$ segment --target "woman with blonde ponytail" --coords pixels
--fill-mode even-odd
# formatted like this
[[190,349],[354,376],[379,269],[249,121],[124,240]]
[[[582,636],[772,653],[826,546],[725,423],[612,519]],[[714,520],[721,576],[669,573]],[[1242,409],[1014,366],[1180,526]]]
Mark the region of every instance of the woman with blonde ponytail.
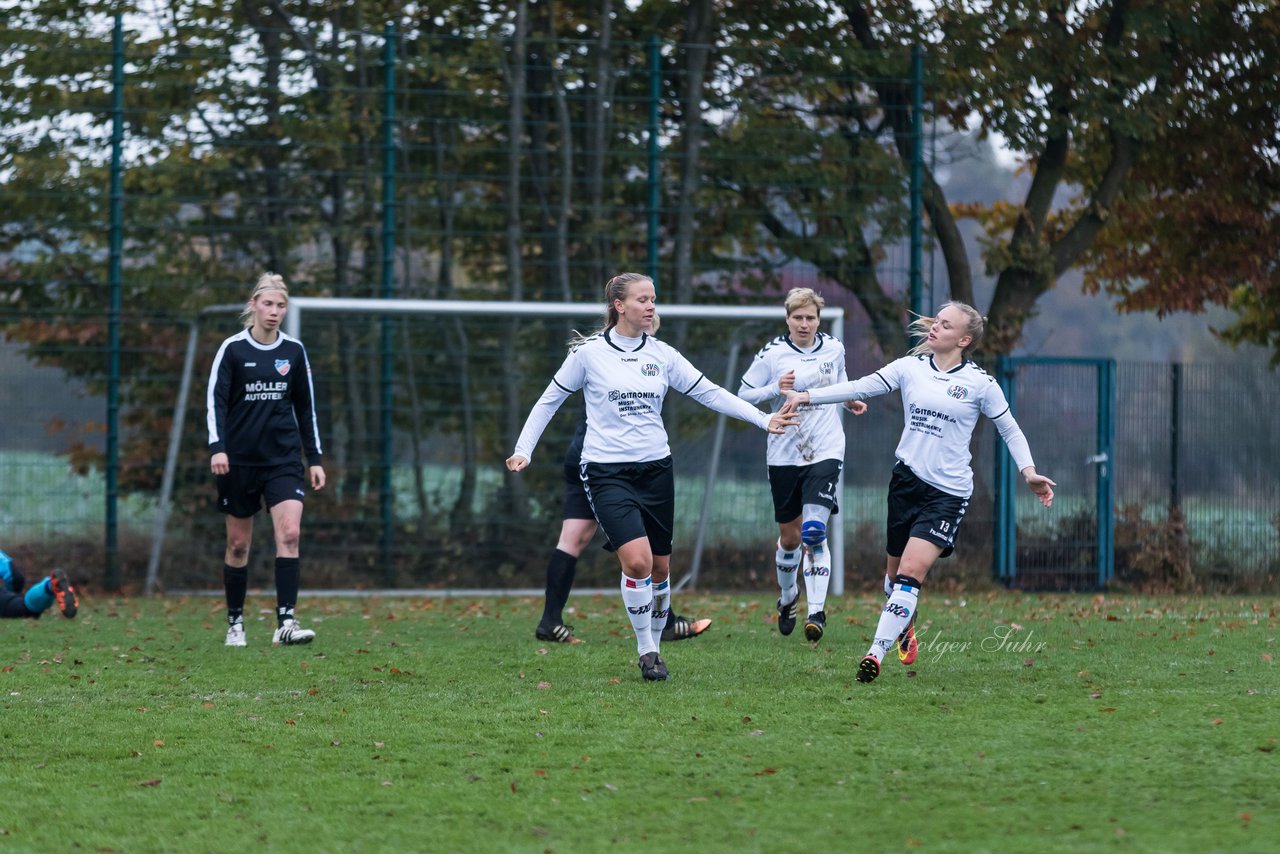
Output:
[[665,680],[670,675],[659,646],[669,613],[670,591],[669,577],[674,525],[674,480],[671,452],[662,419],[662,404],[669,389],[680,391],[703,405],[777,434],[797,422],[795,416],[763,413],[711,382],[675,349],[651,336],[656,317],[656,289],[648,276],[625,272],[605,284],[605,326],[595,334],[576,338],[566,358],[530,412],[506,468],[517,473],[528,466],[539,438],[562,403],[574,392],[583,391],[587,423],[578,471],[592,512],[621,561],[621,596],[636,638],[641,676],[647,681]]
[[991,418],[1029,488],[1046,508],[1052,506],[1055,482],[1037,472],[1027,443],[996,380],[968,358],[984,334],[985,320],[971,305],[949,301],[932,317],[917,318],[909,328],[920,340],[909,354],[858,380],[789,394],[784,413],[804,404],[862,400],[901,389],[905,421],[888,493],[886,599],[873,642],[855,674],[859,682],[871,682],[879,675],[884,655],[897,644],[902,663],[914,663],[917,653],[914,624],[920,588],[935,560],[950,554],[973,489],[970,443],[980,414]]

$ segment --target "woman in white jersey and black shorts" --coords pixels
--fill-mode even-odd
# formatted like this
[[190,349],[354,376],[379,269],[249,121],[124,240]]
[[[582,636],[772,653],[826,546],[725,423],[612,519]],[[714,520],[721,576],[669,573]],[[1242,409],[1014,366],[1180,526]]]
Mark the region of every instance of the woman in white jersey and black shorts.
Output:
[[[276,550],[277,628],[272,637],[273,644],[309,644],[316,633],[299,625],[295,615],[300,579],[299,540],[305,488],[322,489],[325,483],[310,366],[303,344],[280,330],[288,305],[288,290],[281,275],[267,273],[260,277],[240,318],[246,328],[223,342],[214,359],[207,394],[207,415],[212,472],[216,475],[219,508],[226,516],[226,544],[223,573],[228,613],[227,647],[246,646],[243,612],[247,586],[247,565],[255,515],[265,503],[272,520]],[[301,461],[305,452],[308,469],[305,473]]]
[[870,683],[878,676],[883,656],[896,644],[915,640],[903,637],[915,615],[921,585],[936,559],[950,555],[973,488],[970,443],[980,413],[992,419],[1029,488],[1046,508],[1052,505],[1054,481],[1037,473],[1028,444],[994,378],[966,357],[984,332],[985,320],[975,309],[960,302],[945,303],[934,318],[919,318],[911,324],[912,332],[923,339],[907,356],[855,381],[804,391],[792,391],[783,413],[806,403],[825,403],[873,397],[901,389],[905,421],[888,495],[886,576],[892,579],[873,642],[857,671],[857,680]]
[[564,362],[531,411],[506,467],[515,473],[527,467],[540,436],[560,405],[574,392],[583,390],[588,420],[579,469],[595,517],[620,559],[622,599],[636,637],[641,674],[648,682],[666,679],[669,674],[659,646],[669,607],[669,575],[674,523],[674,484],[670,449],[660,413],[667,389],[674,388],[710,408],[776,433],[797,422],[795,416],[778,414],[768,416],[711,382],[674,348],[649,336],[656,310],[656,291],[649,276],[626,272],[611,279],[605,287],[606,322],[599,332],[575,340]]
[[[799,425],[783,434],[769,436],[766,462],[779,533],[774,561],[780,594],[777,604],[779,633],[790,636],[796,625],[799,594],[796,576],[802,562],[808,616],[803,627],[806,639],[817,642],[825,634],[825,601],[832,569],[826,531],[831,516],[838,514],[837,489],[843,466],[845,439],[838,405],[807,405],[798,408]],[[787,391],[847,382],[844,347],[839,340],[818,330],[824,299],[810,288],[793,288],[783,301],[788,333],[771,339],[756,355],[742,379],[738,396],[754,404],[768,402],[775,413],[785,404]],[[867,410],[866,404],[857,400],[848,406],[858,416]]]

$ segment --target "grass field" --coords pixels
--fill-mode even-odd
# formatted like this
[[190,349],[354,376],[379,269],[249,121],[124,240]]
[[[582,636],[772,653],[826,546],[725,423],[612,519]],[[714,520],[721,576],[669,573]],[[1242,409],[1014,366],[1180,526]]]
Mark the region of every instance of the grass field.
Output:
[[271,648],[268,621],[250,619],[248,649],[225,649],[220,602],[211,599],[85,600],[78,619],[5,620],[1,678],[4,717],[0,847],[7,851],[660,851],[898,850],[1270,850],[1280,835],[1280,719],[1276,668],[1277,602],[1258,599],[1156,599],[987,594],[965,601],[925,594],[921,659],[909,670],[893,660],[871,686],[852,679],[879,610],[871,596],[831,602],[828,634],[820,646],[776,634],[768,597],[685,596],[679,611],[715,619],[707,635],[663,647],[674,678],[645,685],[635,665],[635,645],[616,596],[574,598],[572,619],[585,644],[555,647],[532,639],[541,604],[528,599],[304,600],[302,616],[320,635],[311,647]]

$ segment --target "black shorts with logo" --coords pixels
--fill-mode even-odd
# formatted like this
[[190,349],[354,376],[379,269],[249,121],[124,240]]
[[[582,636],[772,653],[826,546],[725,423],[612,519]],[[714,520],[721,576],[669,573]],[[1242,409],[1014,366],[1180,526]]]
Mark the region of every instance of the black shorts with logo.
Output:
[[653,555],[664,556],[672,554],[674,515],[674,481],[672,460],[669,456],[664,459],[639,463],[601,463],[581,462],[580,467],[581,478],[596,519],[611,544],[616,547],[641,537],[647,537]]
[[789,522],[801,516],[803,506],[807,504],[829,507],[833,516],[839,513],[837,487],[843,466],[842,460],[828,459],[805,465],[768,466],[768,475],[775,511],[775,521],[782,523]]
[[250,518],[260,510],[264,502],[269,509],[286,500],[304,501],[306,480],[301,461],[277,466],[231,466],[227,474],[216,476],[219,511],[237,518]]
[[969,499],[944,492],[920,480],[907,465],[899,461],[893,469],[888,494],[887,535],[887,554],[899,558],[903,553],[909,538],[914,537],[934,543],[943,549],[940,557],[948,557],[953,551],[954,540],[966,511]]

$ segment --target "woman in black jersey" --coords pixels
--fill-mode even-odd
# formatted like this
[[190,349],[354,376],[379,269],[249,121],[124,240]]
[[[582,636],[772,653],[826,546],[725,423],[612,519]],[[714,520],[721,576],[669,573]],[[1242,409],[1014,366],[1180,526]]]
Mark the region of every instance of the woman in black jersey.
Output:
[[622,568],[621,589],[623,602],[636,637],[640,670],[645,681],[668,679],[669,673],[658,646],[668,613],[670,560],[674,522],[674,486],[671,453],[660,411],[668,389],[680,391],[708,407],[776,433],[797,422],[790,414],[767,415],[711,382],[674,348],[650,336],[656,309],[656,292],[651,278],[629,272],[612,278],[605,287],[606,324],[599,332],[576,340],[565,360],[530,413],[506,468],[515,473],[525,468],[546,425],[569,394],[581,390],[586,401],[587,423],[579,471],[596,519],[615,548]]
[[1054,481],[1037,472],[1027,441],[1012,414],[1004,393],[994,379],[967,357],[984,333],[985,320],[972,306],[952,301],[940,307],[936,317],[920,317],[911,324],[911,332],[921,340],[909,354],[860,379],[805,391],[789,391],[784,413],[801,405],[865,399],[901,389],[905,423],[888,492],[886,600],[872,644],[855,674],[859,682],[871,682],[879,675],[883,656],[896,644],[904,664],[914,660],[917,645],[912,628],[921,586],[935,561],[950,554],[973,490],[970,443],[980,414],[992,420],[1029,488],[1046,509],[1052,505]]
[[[247,585],[247,564],[255,515],[265,503],[272,518],[276,551],[277,626],[272,644],[304,644],[312,642],[316,633],[300,626],[294,614],[299,586],[299,539],[306,484],[319,491],[325,484],[310,365],[302,343],[279,330],[288,305],[288,291],[282,277],[268,272],[260,277],[241,316],[245,329],[222,343],[213,362],[207,394],[207,413],[212,472],[216,474],[219,508],[225,515],[227,538],[223,571],[228,613],[227,646],[246,646],[243,612]],[[304,471],[302,460],[304,451],[309,471]]]

